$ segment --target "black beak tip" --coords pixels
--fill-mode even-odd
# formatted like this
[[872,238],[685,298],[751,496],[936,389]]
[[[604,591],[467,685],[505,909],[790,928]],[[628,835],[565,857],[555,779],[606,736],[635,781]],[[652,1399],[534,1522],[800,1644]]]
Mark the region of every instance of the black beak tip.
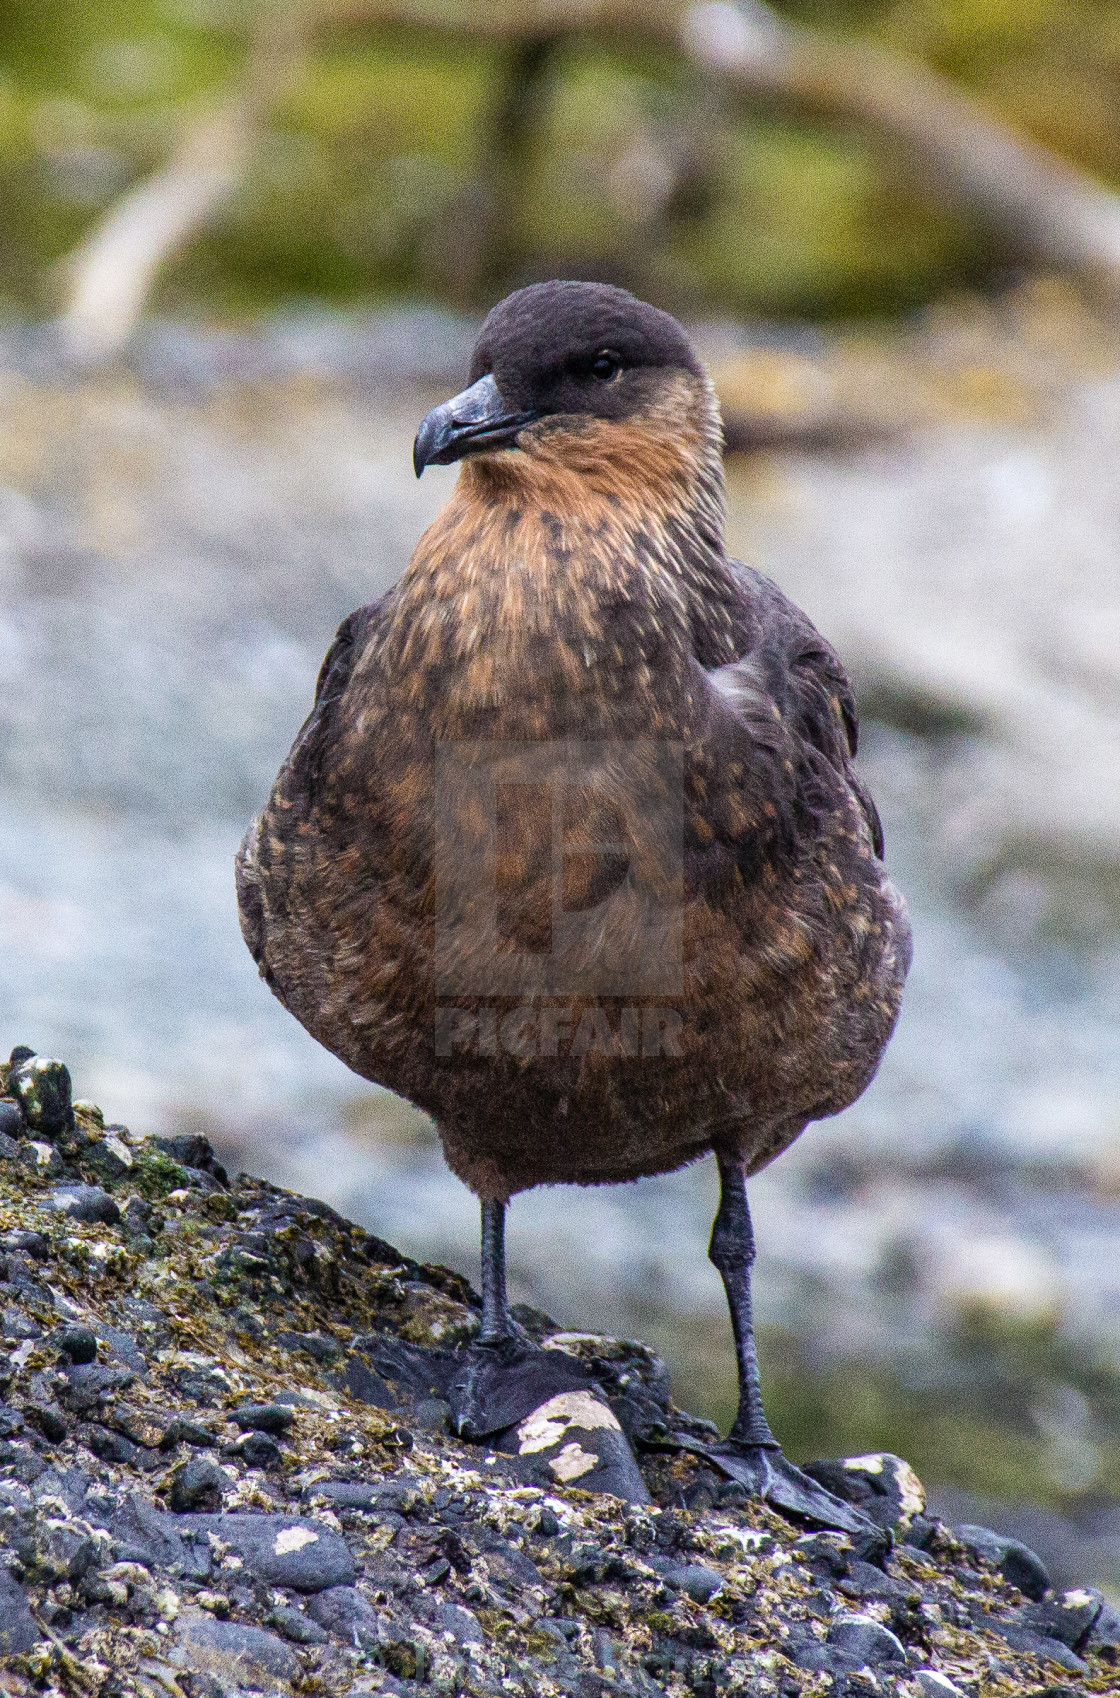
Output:
[[414,441],[412,455],[412,459],[415,475],[417,479],[421,477],[427,463],[422,452],[418,434]]

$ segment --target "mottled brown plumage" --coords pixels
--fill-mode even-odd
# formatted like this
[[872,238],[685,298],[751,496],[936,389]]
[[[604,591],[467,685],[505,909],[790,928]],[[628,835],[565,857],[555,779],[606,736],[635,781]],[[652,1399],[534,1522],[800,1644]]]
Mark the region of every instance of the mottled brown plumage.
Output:
[[[317,1039],[363,1076],[390,1086],[434,1115],[452,1168],[482,1195],[502,1197],[544,1181],[612,1181],[673,1168],[718,1144],[762,1167],[807,1124],[854,1101],[873,1075],[895,1020],[909,950],[903,905],[883,869],[876,812],[852,771],[857,726],[850,687],[835,652],[770,581],[722,554],[723,485],[717,405],[705,377],[671,367],[638,414],[621,421],[564,415],[525,430],[517,447],[466,461],[451,501],[425,533],[397,587],[344,622],[321,671],[314,708],[238,861],[244,935],[272,989]],[[680,1057],[620,1057],[593,1053],[539,1058],[435,1054],[433,754],[437,743],[665,739],[684,745],[684,994],[653,1000],[680,1013]],[[535,870],[538,904],[550,900],[552,862]],[[522,998],[455,998],[508,1011]],[[613,997],[606,1012],[613,1032],[629,999]],[[626,935],[625,889],[619,890],[616,932]],[[576,1032],[587,1001],[570,999]]]
[[[487,320],[466,394],[506,405],[505,423],[461,426],[447,455],[469,452],[453,493],[388,595],[346,619],[322,667],[314,707],[238,857],[238,889],[244,935],[270,987],[312,1034],[357,1072],[392,1088],[433,1114],[451,1167],[486,1200],[549,1181],[615,1181],[672,1169],[710,1149],[754,1172],[815,1120],[850,1105],[874,1074],[895,1021],[910,950],[904,904],[884,871],[879,820],[853,769],[857,714],[837,654],[770,580],[725,555],[720,419],[711,385],[676,324],[617,291],[552,284],[511,297]],[[643,898],[660,880],[680,977],[670,991],[643,988]],[[472,870],[484,861],[498,882],[498,946],[488,961],[470,922]],[[461,750],[501,748],[495,819],[473,803]],[[503,985],[508,954],[543,963],[540,996]],[[563,913],[594,917],[564,945],[552,936],[558,876]],[[540,749],[574,749],[556,818],[556,769],[540,762]],[[516,1050],[519,1008],[532,1054]],[[674,804],[684,833],[672,854]]]

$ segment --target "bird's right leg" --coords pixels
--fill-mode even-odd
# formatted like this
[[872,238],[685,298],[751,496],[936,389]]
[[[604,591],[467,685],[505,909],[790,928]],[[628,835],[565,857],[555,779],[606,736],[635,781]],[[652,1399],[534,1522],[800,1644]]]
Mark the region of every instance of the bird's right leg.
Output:
[[505,1246],[506,1201],[486,1199],[481,1203],[481,1264],[482,1310],[478,1333],[463,1350],[450,1389],[451,1417],[454,1430],[461,1438],[478,1439],[504,1431],[520,1421],[561,1391],[590,1388],[591,1383],[579,1363],[561,1352],[542,1350],[517,1327],[510,1313],[507,1294]]
[[735,1340],[739,1383],[739,1409],[727,1439],[712,1447],[711,1456],[720,1470],[747,1487],[752,1494],[811,1524],[862,1534],[877,1530],[854,1506],[839,1499],[786,1459],[770,1428],[763,1409],[753,1319],[751,1273],[756,1253],[742,1159],[717,1152],[721,1186],[720,1202],[713,1226],[709,1255],[721,1276],[727,1297]]

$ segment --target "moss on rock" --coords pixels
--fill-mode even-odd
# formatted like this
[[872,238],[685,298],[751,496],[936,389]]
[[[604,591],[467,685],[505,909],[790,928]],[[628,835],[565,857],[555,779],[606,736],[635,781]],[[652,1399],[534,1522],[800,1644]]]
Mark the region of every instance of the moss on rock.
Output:
[[[1116,1692],[1120,1621],[1093,1592],[1027,1602],[980,1553],[923,1513],[920,1485],[897,1459],[826,1465],[896,1531],[862,1545],[843,1535],[807,1532],[753,1501],[672,1438],[704,1427],[671,1408],[661,1365],[642,1345],[557,1332],[545,1316],[525,1314],[537,1341],[580,1358],[636,1447],[652,1503],[521,1483],[511,1456],[450,1437],[439,1393],[477,1323],[478,1297],[458,1275],[418,1264],[320,1204],[242,1175],[228,1182],[201,1139],[184,1160],[81,1109],[75,1127],[58,1138],[64,1185],[98,1187],[117,1201],[117,1221],[62,1215],[52,1200],[59,1184],[13,1158],[0,1161],[0,1294],[10,1351],[0,1371],[0,1562],[0,1633],[5,1691],[210,1698],[244,1688],[293,1693],[541,1694],[543,1698],[655,1693],[815,1698],[942,1691],[973,1695]],[[112,1135],[132,1158],[114,1178],[97,1145]]]

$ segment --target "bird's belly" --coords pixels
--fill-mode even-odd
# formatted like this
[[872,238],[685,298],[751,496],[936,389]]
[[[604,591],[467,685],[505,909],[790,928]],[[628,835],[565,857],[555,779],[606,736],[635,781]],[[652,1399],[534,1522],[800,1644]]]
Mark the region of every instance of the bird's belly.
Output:
[[[836,932],[826,953],[803,957],[793,927],[783,947],[777,931],[769,937],[763,967],[731,914],[714,915],[705,905],[683,904],[679,982],[657,994],[439,994],[429,977],[426,995],[411,974],[389,998],[389,1007],[415,1009],[414,1016],[379,1022],[376,1061],[367,1046],[364,1070],[434,1114],[451,1168],[483,1195],[504,1195],[542,1183],[601,1183],[672,1170],[717,1145],[736,1149],[756,1169],[771,1159],[811,1120],[836,1112],[855,1099],[873,1075],[894,1024],[905,969],[904,914],[890,892],[871,921]],[[615,897],[631,926],[635,915],[620,891]]]

